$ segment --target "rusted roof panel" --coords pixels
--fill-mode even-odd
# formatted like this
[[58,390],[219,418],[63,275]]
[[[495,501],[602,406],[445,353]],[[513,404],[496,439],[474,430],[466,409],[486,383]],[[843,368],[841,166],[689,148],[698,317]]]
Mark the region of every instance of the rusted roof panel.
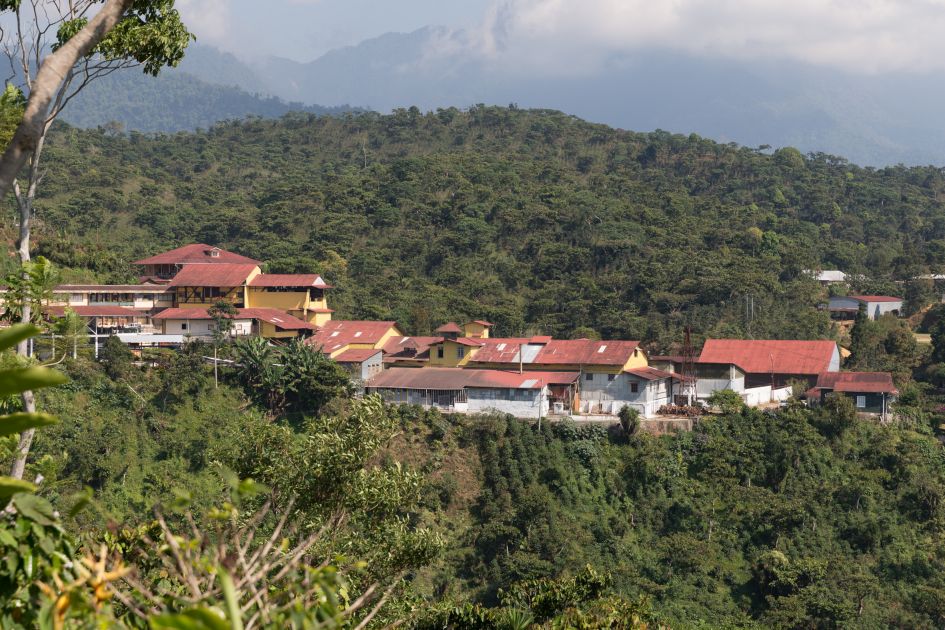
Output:
[[243,286],[253,272],[257,268],[257,264],[233,264],[226,263],[210,265],[186,265],[176,274],[168,285],[174,287],[210,287],[227,288]]
[[[260,265],[259,261],[212,246],[204,244],[191,244],[136,261],[132,265],[186,264],[199,263],[212,264],[247,264]],[[215,257],[212,252],[216,252]]]
[[317,274],[259,274],[250,281],[249,286],[256,287],[316,288],[325,289],[334,288],[329,285]]
[[837,350],[836,342],[826,340],[750,340],[728,339],[710,339],[705,342],[698,363],[725,364],[734,364],[747,373],[766,373],[809,375],[818,374],[828,371],[832,357]]

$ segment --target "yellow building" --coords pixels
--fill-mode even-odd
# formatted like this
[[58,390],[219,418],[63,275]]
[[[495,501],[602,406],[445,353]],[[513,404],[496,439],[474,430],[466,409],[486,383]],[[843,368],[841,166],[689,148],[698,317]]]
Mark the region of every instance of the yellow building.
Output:
[[332,288],[318,274],[259,274],[250,278],[247,283],[246,303],[248,307],[262,307],[279,309],[317,326],[323,326],[331,320],[332,310],[328,308],[325,290]]
[[308,342],[319,348],[326,354],[333,358],[347,350],[356,349],[382,349],[392,337],[404,337],[395,321],[332,320],[322,325]]

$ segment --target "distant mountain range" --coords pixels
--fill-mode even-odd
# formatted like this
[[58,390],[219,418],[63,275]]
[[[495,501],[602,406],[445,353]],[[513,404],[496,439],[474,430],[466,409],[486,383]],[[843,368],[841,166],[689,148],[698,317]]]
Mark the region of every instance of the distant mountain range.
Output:
[[275,116],[294,108],[326,113],[349,111],[351,105],[382,111],[415,105],[424,109],[481,103],[557,109],[589,120],[638,131],[661,129],[749,145],[794,146],[802,150],[832,153],[866,165],[945,163],[945,74],[857,75],[801,65],[698,58],[657,50],[611,58],[602,69],[586,76],[524,75],[508,69],[509,64],[469,53],[465,33],[430,27],[406,34],[389,33],[350,47],[332,50],[309,64],[275,57],[244,61],[207,47],[194,44],[179,69],[168,71],[156,80],[143,76],[115,78],[111,84],[101,83],[65,118],[84,127],[116,118],[132,129],[169,131],[210,125],[214,120],[252,115]]
[[164,132],[191,131],[198,128],[208,128],[218,121],[256,116],[268,118],[278,117],[290,111],[303,111],[325,115],[334,115],[353,110],[346,106],[327,107],[284,100],[271,94],[265,84],[257,79],[252,70],[232,56],[207,47],[193,46],[181,67],[164,71],[157,77],[152,77],[135,70],[117,72],[102,78],[91,84],[69,103],[62,116],[65,121],[78,127],[95,127],[118,121],[126,130],[149,132]]

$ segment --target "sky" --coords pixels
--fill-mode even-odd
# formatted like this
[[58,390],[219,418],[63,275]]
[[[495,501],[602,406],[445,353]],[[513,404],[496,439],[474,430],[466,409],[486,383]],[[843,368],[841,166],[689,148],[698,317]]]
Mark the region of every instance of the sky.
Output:
[[247,0],[176,0],[187,24],[198,35],[198,41],[242,56],[273,55],[307,62],[334,48],[353,44],[389,32],[408,32],[431,24],[463,31],[464,54],[496,59],[525,69],[542,68],[565,73],[592,72],[615,55],[646,47],[657,47],[708,57],[791,60],[863,73],[909,70],[921,71],[945,69],[945,0],[268,0],[264,3]]
[[189,28],[197,35],[199,43],[211,45],[240,56],[272,55],[304,62],[313,60],[331,49],[351,45],[388,32],[410,32],[429,25],[463,28],[479,23],[492,1],[488,0],[267,0],[261,3],[256,0],[177,0],[176,4]]

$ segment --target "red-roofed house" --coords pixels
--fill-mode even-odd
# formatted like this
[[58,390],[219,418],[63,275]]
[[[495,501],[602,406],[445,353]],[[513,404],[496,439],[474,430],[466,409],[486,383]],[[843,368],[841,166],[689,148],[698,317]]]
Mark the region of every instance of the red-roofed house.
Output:
[[136,261],[132,264],[140,267],[142,276],[166,280],[174,277],[183,266],[194,264],[248,264],[257,266],[261,264],[259,261],[212,246],[204,244],[190,244]]
[[429,363],[430,353],[430,344],[440,341],[442,337],[420,336],[390,336],[383,346],[384,356],[384,363],[389,366],[406,367],[424,367]]
[[429,368],[420,370],[411,368],[393,367],[378,374],[366,384],[366,392],[379,394],[389,402],[421,405],[461,413],[483,413],[492,412],[507,413],[520,418],[540,418],[557,408],[561,413],[570,408],[570,401],[579,380],[579,374],[572,372],[527,372],[449,368]]
[[484,320],[474,320],[463,325],[463,332],[466,337],[484,339],[489,338],[491,329],[493,324]]
[[373,377],[384,369],[383,362],[383,350],[371,348],[352,348],[341,352],[334,356],[334,360],[351,374],[352,378],[364,382]]
[[696,365],[697,377],[697,394],[700,399],[705,399],[717,390],[730,389],[740,393],[749,405],[763,404],[776,400],[783,400],[790,396],[792,382],[806,383],[805,389],[813,385],[821,373],[839,371],[840,355],[836,342],[826,340],[766,340],[708,339],[705,343]]
[[845,395],[851,398],[858,412],[880,416],[884,421],[888,417],[890,404],[896,401],[898,391],[889,372],[828,372],[819,375],[815,386],[807,392],[807,399],[814,404],[820,404],[829,395],[833,393]]
[[[277,309],[256,307],[254,308],[237,308],[237,314],[231,318],[231,335],[236,336],[256,335],[266,338],[289,338],[310,335],[314,330],[314,326]],[[205,337],[212,336],[215,329],[215,322],[206,308],[168,308],[152,317],[157,322],[161,323],[163,335],[184,335],[192,337]]]
[[865,308],[868,319],[874,320],[886,314],[897,316],[902,312],[903,304],[902,298],[892,296],[870,295],[852,295],[850,296],[832,296],[829,301],[828,308],[833,319],[854,319],[861,306]]
[[342,352],[349,349],[382,349],[390,338],[403,336],[395,321],[332,320],[319,328],[308,342],[319,348],[326,354],[333,358]]

